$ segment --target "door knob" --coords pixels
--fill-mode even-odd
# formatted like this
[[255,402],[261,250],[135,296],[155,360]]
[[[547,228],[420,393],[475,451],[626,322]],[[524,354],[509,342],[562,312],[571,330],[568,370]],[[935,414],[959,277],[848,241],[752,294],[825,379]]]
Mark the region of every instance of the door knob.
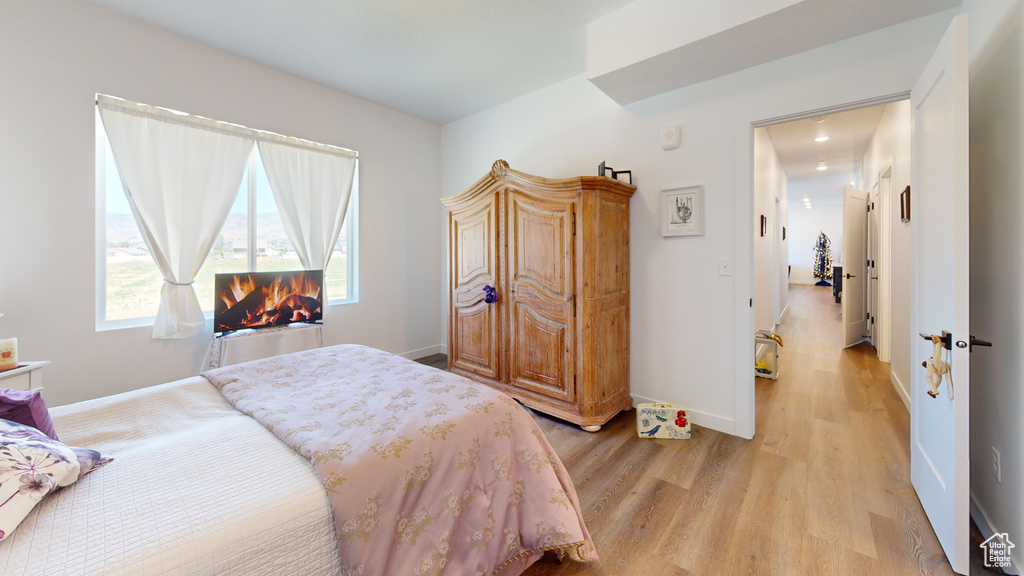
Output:
[[484,295],[484,299],[485,303],[490,304],[496,301],[497,297],[496,289],[489,285],[485,285],[483,289]]
[[847,273],[845,276],[846,279],[854,278],[857,276]]

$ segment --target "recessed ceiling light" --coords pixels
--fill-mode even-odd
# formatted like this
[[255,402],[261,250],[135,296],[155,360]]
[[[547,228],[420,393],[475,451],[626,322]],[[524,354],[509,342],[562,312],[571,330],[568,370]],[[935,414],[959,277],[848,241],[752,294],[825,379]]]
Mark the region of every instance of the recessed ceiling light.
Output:
[[810,199],[809,198],[805,196],[803,199],[804,202],[810,202]]
[[815,142],[824,142],[830,139],[829,138],[828,136],[819,136],[814,139]]
[[817,166],[815,170],[822,171],[823,171],[827,169],[827,167],[824,161],[820,161]]
[[811,205],[809,204],[805,204],[805,208],[807,209],[811,209]]
[[821,124],[822,123],[826,120],[826,116],[818,116],[813,119],[815,123]]

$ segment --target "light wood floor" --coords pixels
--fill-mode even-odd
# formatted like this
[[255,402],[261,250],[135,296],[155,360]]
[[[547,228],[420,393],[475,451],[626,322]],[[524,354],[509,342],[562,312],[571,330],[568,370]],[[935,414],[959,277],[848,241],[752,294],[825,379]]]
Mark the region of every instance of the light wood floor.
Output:
[[[870,345],[841,349],[840,310],[831,297],[831,288],[792,286],[790,307],[780,332],[786,342],[780,354],[780,380],[756,379],[757,435],[750,441],[694,426],[691,441],[637,439],[634,411],[622,413],[596,434],[588,434],[576,426],[538,414],[536,418],[566,466],[577,488],[586,522],[602,558],[598,563],[580,564],[546,557],[525,572],[528,576],[581,574],[617,576],[722,575],[910,575],[953,574],[909,482],[909,415],[889,382],[889,365],[878,362]],[[426,359],[443,368],[443,356]]]

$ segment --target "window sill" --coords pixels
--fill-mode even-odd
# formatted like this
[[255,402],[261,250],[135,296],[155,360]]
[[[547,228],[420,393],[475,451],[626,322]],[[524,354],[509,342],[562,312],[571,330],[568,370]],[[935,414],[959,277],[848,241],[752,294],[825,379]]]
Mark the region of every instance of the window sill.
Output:
[[[101,332],[140,328],[152,328],[156,318],[154,315],[149,317],[133,318],[114,320],[96,320],[95,332]],[[333,300],[328,303],[329,308],[358,303],[358,298],[347,300]],[[212,326],[213,316],[212,312],[204,312],[207,326],[207,331],[212,331]]]

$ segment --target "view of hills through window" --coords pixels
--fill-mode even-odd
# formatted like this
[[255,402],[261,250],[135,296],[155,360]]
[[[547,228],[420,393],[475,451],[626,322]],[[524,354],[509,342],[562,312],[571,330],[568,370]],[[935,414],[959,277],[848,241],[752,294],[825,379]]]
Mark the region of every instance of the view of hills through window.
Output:
[[[288,239],[258,152],[254,151],[254,156],[242,180],[238,194],[224,225],[194,282],[194,288],[203,310],[212,313],[214,294],[214,275],[218,273],[248,271],[249,250],[256,249],[256,271],[301,270],[302,266]],[[156,314],[163,280],[140,233],[125,196],[112,154],[108,145],[105,170],[106,230],[106,297],[105,318],[109,321],[151,317]],[[330,262],[325,272],[325,297],[335,301],[348,299],[348,228],[352,215],[348,214]],[[256,235],[252,242],[249,237],[249,179],[255,177],[255,205]]]

